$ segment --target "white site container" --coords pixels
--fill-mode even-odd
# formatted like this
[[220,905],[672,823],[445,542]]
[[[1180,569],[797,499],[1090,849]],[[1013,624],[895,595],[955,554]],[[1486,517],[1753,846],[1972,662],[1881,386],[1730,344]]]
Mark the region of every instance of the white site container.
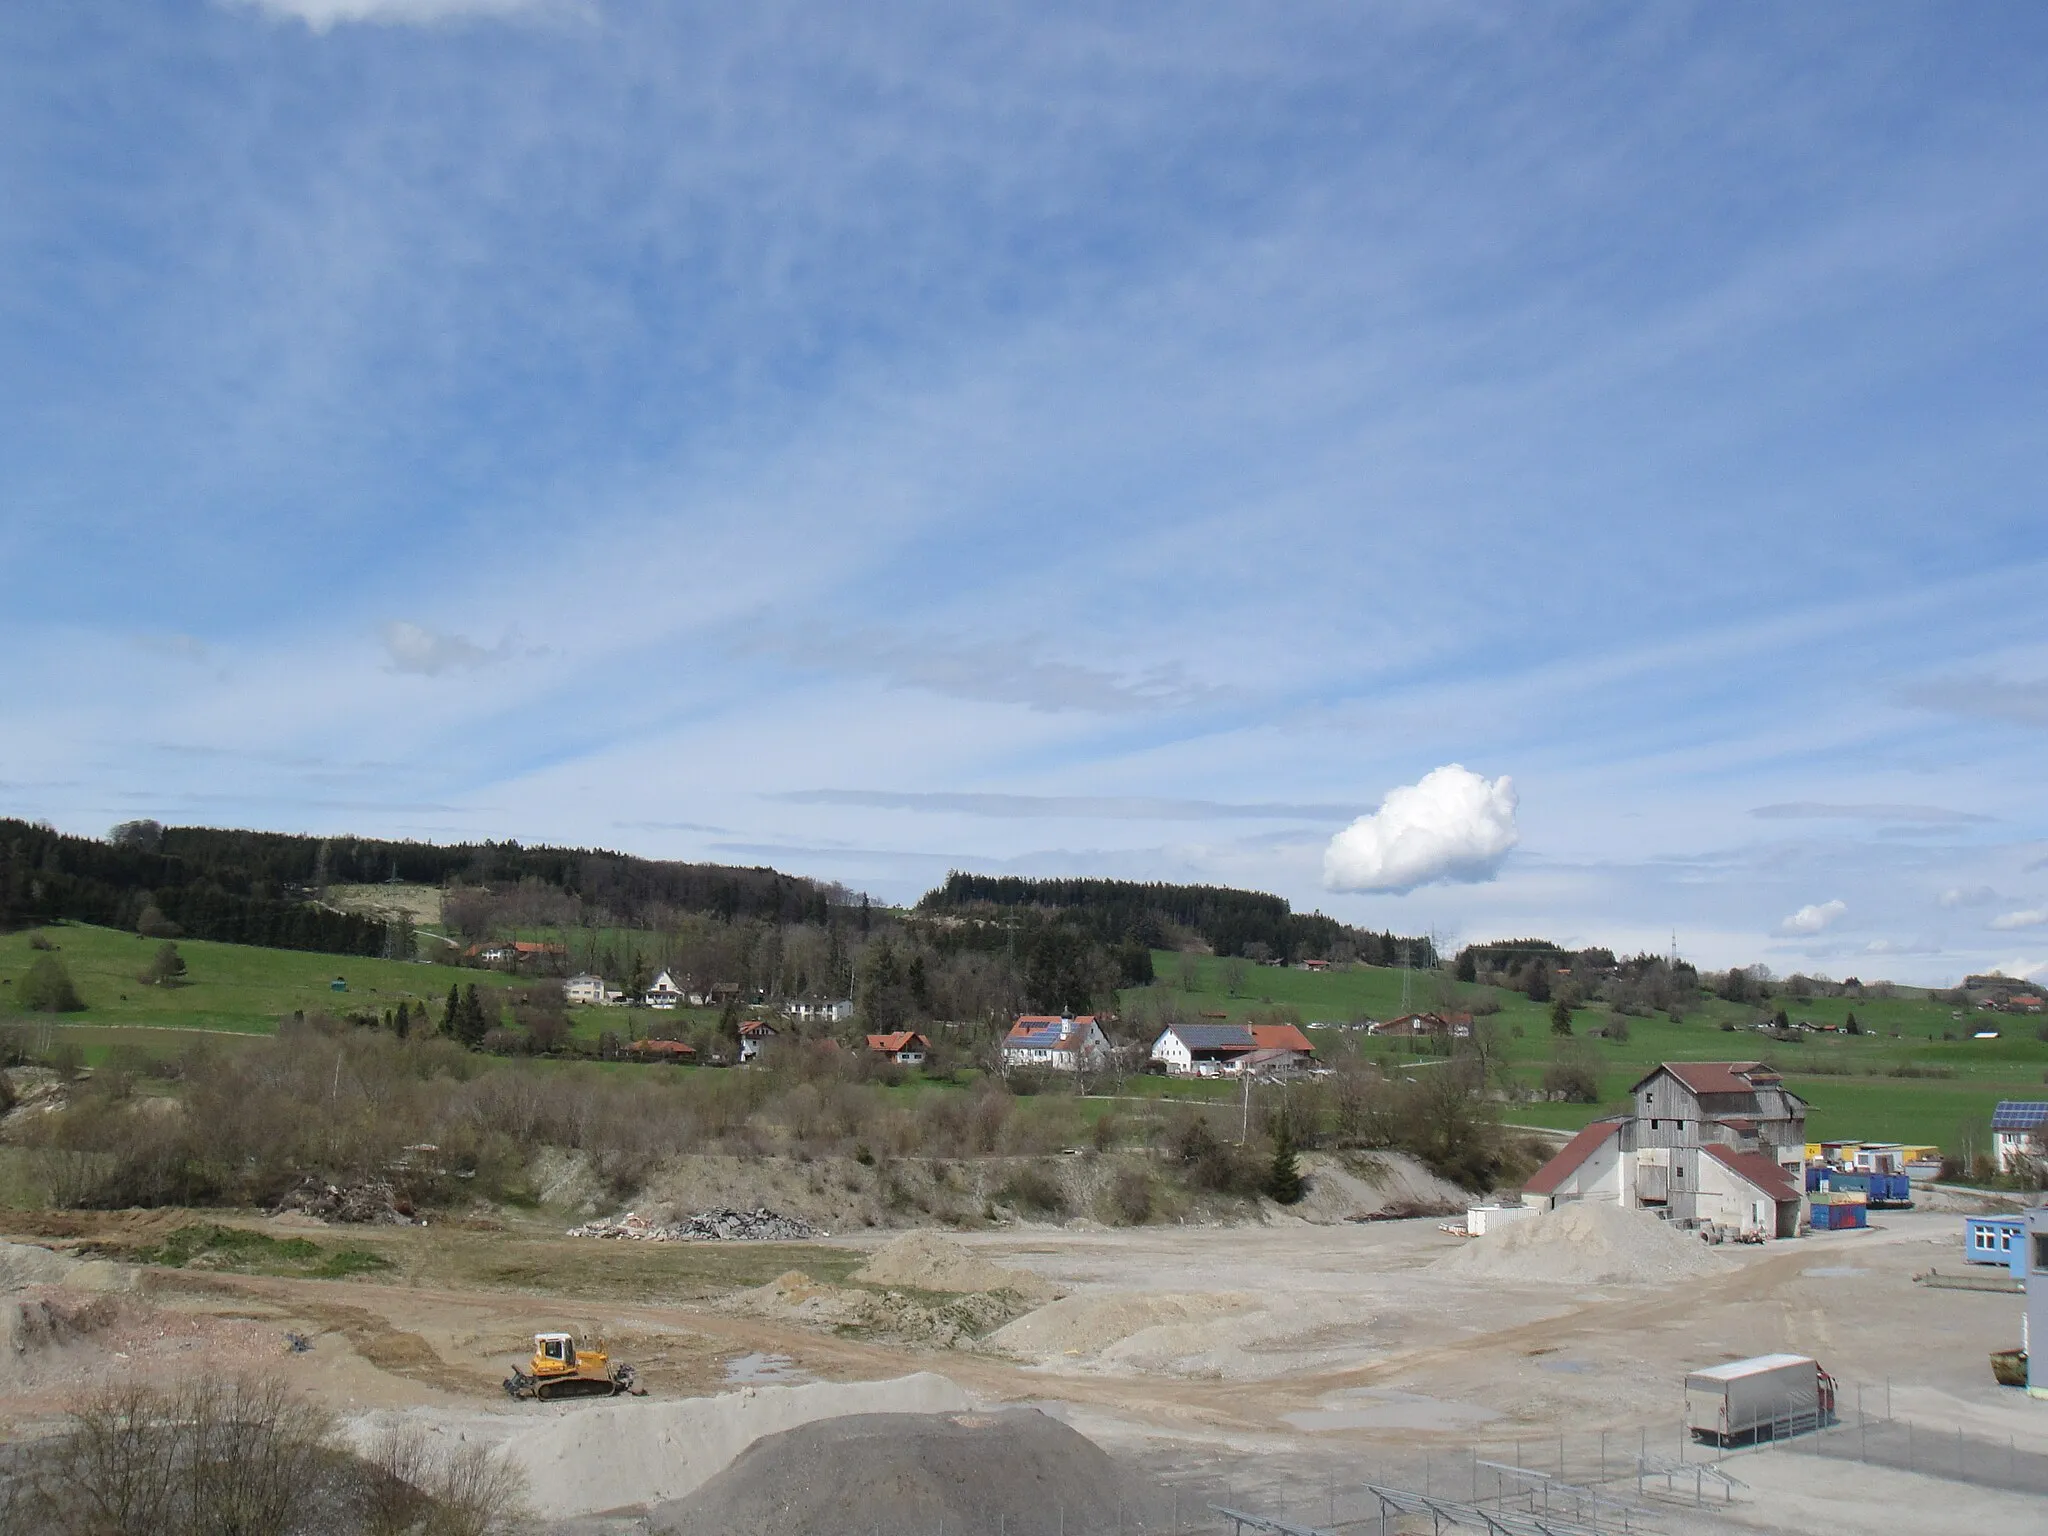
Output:
[[1742,1439],[1769,1438],[1815,1428],[1833,1408],[1833,1382],[1811,1357],[1780,1353],[1736,1361],[1690,1373],[1685,1380],[1687,1424],[1693,1434],[1726,1445]]
[[1467,1235],[1473,1237],[1485,1236],[1489,1231],[1498,1230],[1518,1221],[1537,1214],[1537,1207],[1521,1206],[1482,1205],[1468,1209],[1466,1217]]

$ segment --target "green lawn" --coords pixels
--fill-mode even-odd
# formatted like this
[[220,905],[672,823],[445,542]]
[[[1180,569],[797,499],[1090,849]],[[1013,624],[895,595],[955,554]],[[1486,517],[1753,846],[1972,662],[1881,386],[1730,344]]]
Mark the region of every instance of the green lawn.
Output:
[[[122,931],[72,924],[57,924],[34,930],[53,942],[88,1010],[61,1016],[61,1023],[266,1033],[292,1011],[383,1012],[402,1000],[431,1004],[437,1016],[451,981],[498,990],[511,980],[495,972],[190,940],[177,941],[188,970],[182,985],[158,987],[138,980],[159,944]],[[38,954],[30,947],[30,931],[0,935],[0,1018],[12,1014],[11,993]],[[346,992],[331,990],[336,977],[346,980]]]

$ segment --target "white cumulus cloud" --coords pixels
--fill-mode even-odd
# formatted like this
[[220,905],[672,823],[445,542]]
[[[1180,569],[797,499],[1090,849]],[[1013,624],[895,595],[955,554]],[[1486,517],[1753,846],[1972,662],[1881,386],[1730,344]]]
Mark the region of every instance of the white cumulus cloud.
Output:
[[1991,919],[1988,925],[1990,929],[1998,931],[2011,931],[2048,925],[2048,910],[2038,909],[2028,909],[2005,913]]
[[1817,934],[1825,930],[1848,909],[1839,898],[1822,903],[1805,905],[1784,919],[1779,925],[1778,932],[1783,935],[1804,935]]
[[1950,887],[1939,894],[1938,901],[1940,906],[1951,909],[1987,905],[1997,900],[1997,892],[1988,886],[1981,885],[1970,887]]
[[1474,883],[1491,879],[1520,836],[1515,822],[1519,796],[1507,775],[1491,781],[1455,763],[1434,769],[1413,786],[1399,786],[1386,794],[1378,811],[1359,818],[1332,838],[1324,854],[1324,884],[1332,890],[1402,892],[1438,882]]
[[1997,974],[2016,979],[2038,981],[2048,976],[2048,961],[2021,957],[2008,960],[1992,968],[1991,974]]

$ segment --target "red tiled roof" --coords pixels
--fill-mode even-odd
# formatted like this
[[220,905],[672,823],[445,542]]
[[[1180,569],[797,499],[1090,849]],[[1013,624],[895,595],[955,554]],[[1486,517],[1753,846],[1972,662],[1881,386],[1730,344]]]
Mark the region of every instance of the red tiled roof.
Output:
[[759,1020],[751,1020],[742,1023],[739,1027],[739,1033],[742,1038],[749,1038],[765,1035],[773,1036],[779,1033],[771,1025]]
[[1579,1132],[1548,1162],[1525,1182],[1525,1192],[1543,1195],[1550,1195],[1601,1146],[1620,1131],[1624,1122],[1620,1120],[1603,1120],[1595,1122]]
[[1797,1201],[1801,1193],[1797,1183],[1780,1165],[1758,1153],[1738,1152],[1716,1145],[1708,1145],[1704,1150],[1749,1183],[1778,1201]]
[[929,1041],[922,1034],[912,1031],[901,1031],[884,1034],[866,1036],[866,1042],[869,1050],[893,1055],[914,1046],[928,1049]]
[[1297,1027],[1291,1024],[1261,1025],[1253,1024],[1249,1028],[1255,1047],[1264,1050],[1278,1050],[1312,1054],[1314,1046]]
[[1779,1078],[1760,1063],[1753,1062],[1667,1062],[1634,1085],[1639,1087],[1661,1071],[1669,1072],[1694,1093],[1700,1095],[1752,1094],[1758,1086],[1776,1086]]
[[627,1048],[632,1052],[648,1054],[686,1056],[693,1056],[697,1053],[694,1047],[686,1043],[670,1040],[649,1039],[633,1042]]

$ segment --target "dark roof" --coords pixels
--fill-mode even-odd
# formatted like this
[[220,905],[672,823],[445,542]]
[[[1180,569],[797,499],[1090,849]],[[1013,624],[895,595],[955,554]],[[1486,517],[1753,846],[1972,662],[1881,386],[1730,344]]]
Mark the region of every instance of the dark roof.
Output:
[[[1095,1016],[1085,1015],[1063,1019],[1059,1016],[1041,1015],[1022,1015],[1017,1018],[1004,1041],[1005,1047],[1029,1049],[1079,1050],[1088,1040],[1090,1027],[1095,1024]],[[1074,1027],[1070,1033],[1063,1033],[1062,1024],[1070,1024]]]
[[1551,1194],[1606,1141],[1618,1133],[1625,1122],[1619,1118],[1595,1122],[1579,1132],[1549,1161],[1540,1168],[1524,1185],[1525,1192],[1546,1195]]
[[1177,1024],[1170,1028],[1190,1050],[1253,1049],[1256,1044],[1252,1031],[1242,1024]]
[[1776,1201],[1797,1201],[1800,1197],[1799,1185],[1786,1170],[1770,1159],[1758,1153],[1739,1152],[1717,1145],[1709,1145],[1703,1150]]
[[2048,1125],[2048,1102],[2026,1101],[2001,1101],[1995,1108],[1991,1124],[1994,1131],[2038,1130]]

